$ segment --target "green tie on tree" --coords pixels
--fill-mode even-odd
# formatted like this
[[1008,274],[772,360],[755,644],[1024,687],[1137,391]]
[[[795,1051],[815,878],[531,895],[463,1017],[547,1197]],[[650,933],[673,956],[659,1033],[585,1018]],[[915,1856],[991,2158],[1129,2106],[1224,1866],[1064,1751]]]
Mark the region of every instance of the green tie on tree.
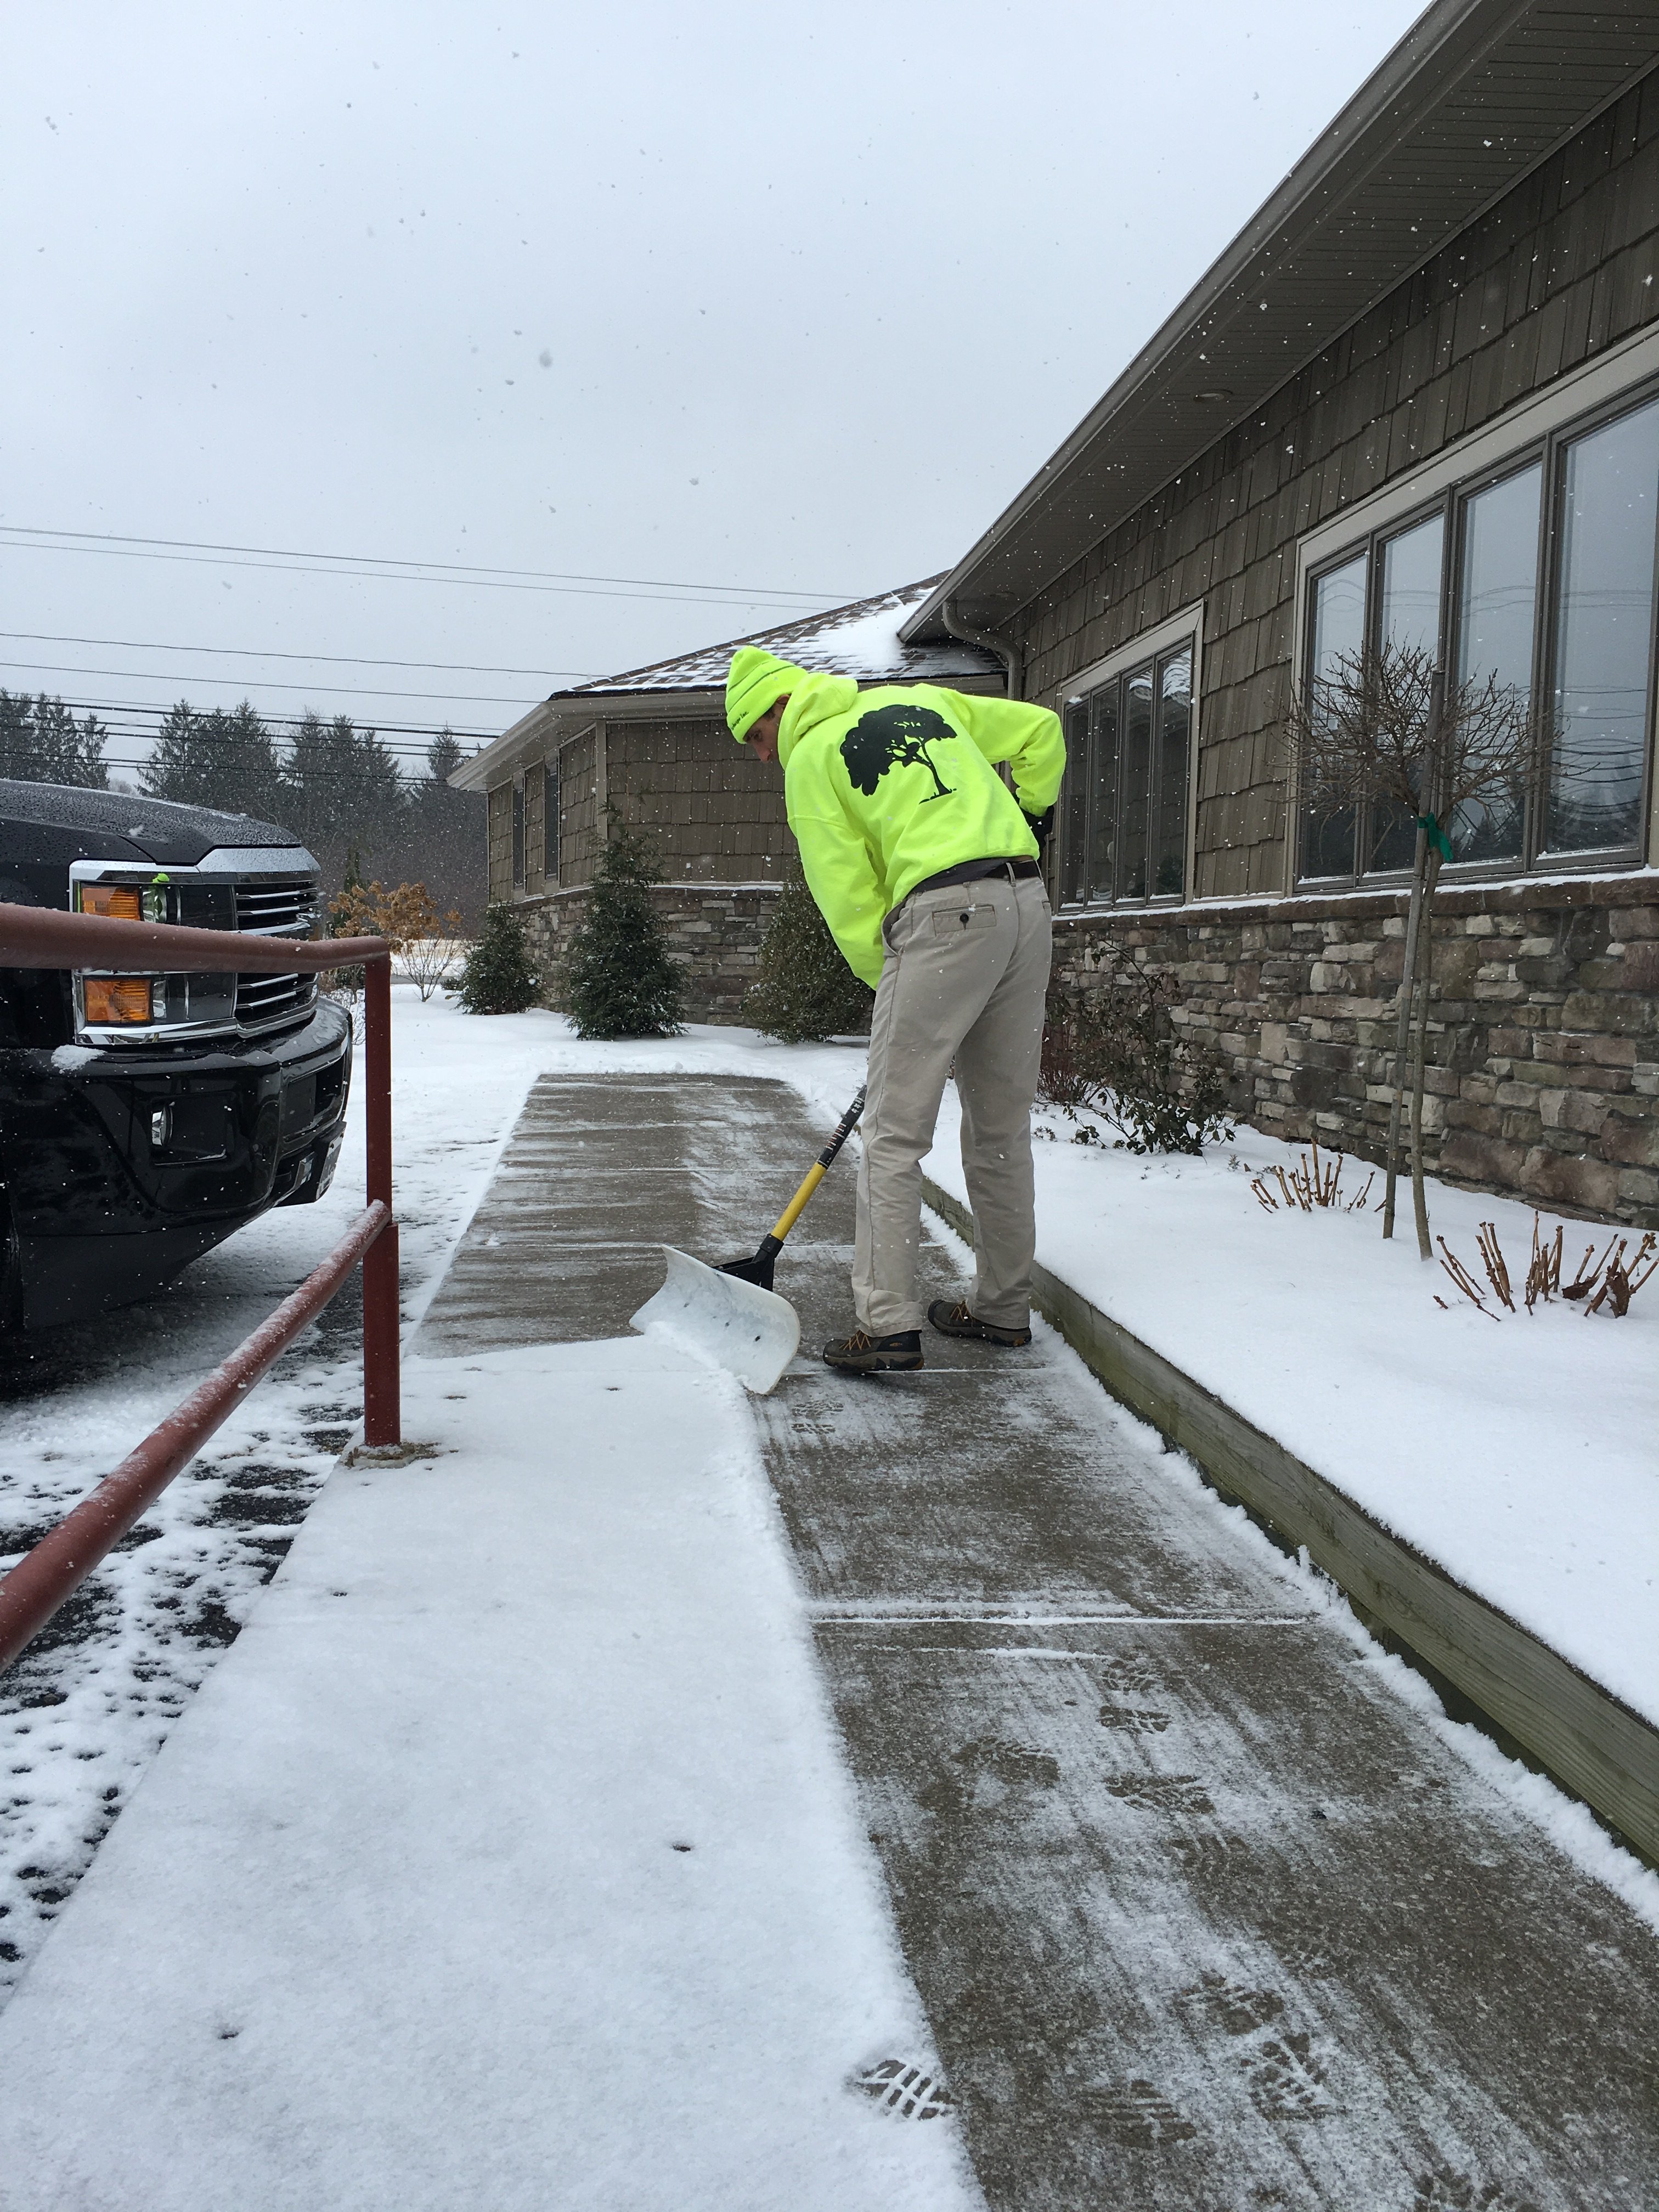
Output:
[[677,1034],[682,1025],[684,995],[681,972],[668,954],[665,926],[651,902],[650,889],[657,879],[656,853],[647,840],[628,828],[614,808],[607,809],[607,836],[582,922],[574,931],[561,968],[565,1006],[580,1036],[595,1038],[643,1037]]
[[757,978],[744,1000],[743,1016],[764,1032],[787,1043],[812,1042],[867,1030],[874,994],[849,969],[798,869],[787,878],[761,948]]

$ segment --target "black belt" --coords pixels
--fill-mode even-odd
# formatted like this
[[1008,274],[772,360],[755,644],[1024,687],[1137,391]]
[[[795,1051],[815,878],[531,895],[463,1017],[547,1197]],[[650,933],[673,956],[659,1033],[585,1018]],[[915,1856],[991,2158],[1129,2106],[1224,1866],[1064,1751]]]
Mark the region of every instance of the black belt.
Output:
[[1039,860],[1027,857],[1000,857],[966,861],[943,871],[915,884],[907,897],[921,892],[1006,874],[1012,881],[1040,877],[1042,872]]

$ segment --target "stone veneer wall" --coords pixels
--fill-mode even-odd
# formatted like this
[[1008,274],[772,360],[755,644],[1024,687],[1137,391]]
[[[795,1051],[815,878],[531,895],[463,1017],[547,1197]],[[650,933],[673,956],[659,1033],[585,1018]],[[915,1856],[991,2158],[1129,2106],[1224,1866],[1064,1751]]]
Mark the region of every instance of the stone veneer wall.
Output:
[[[1501,1192],[1548,1208],[1659,1228],[1659,871],[1637,876],[1443,890],[1437,899],[1425,1123],[1426,1164],[1449,1181]],[[1179,1020],[1221,1048],[1233,1067],[1233,1110],[1263,1132],[1293,1141],[1321,1140],[1380,1161],[1387,1136],[1397,986],[1403,960],[1406,896],[1379,893],[1057,916],[1054,981],[1059,988],[1086,991],[1103,939],[1116,939],[1141,961],[1173,970],[1182,988]]]
[[[734,1024],[740,1020],[742,999],[754,979],[760,947],[781,887],[692,884],[655,885],[651,896],[666,924],[670,954],[684,969],[686,1017],[693,1021]],[[568,936],[584,915],[590,894],[585,886],[522,902],[528,946],[543,977],[542,1001],[555,1008],[562,1003],[556,987],[556,966]]]

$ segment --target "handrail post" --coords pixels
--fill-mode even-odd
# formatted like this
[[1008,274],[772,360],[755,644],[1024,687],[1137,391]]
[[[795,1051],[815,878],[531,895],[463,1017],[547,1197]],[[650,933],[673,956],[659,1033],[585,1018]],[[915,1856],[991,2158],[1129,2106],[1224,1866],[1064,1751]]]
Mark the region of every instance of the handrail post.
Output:
[[[392,1219],[365,1253],[362,1264],[365,1443],[373,1448],[401,1443],[399,1358],[399,1298],[398,1229]],[[392,1206],[391,1021],[391,958],[386,953],[367,963],[365,969],[365,1091],[368,1200]]]

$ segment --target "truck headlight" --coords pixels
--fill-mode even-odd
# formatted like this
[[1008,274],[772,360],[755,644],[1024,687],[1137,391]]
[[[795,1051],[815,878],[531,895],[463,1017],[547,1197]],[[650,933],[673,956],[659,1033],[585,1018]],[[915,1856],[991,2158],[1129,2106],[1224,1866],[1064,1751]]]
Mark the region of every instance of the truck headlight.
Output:
[[76,886],[76,909],[82,913],[95,914],[107,918],[138,920],[165,923],[168,919],[167,874],[159,872],[150,884],[143,886],[130,884],[80,884]]
[[143,919],[142,891],[137,885],[82,884],[76,886],[78,911],[98,915],[106,918],[139,920]]
[[130,1025],[165,1020],[167,1014],[167,981],[164,977],[149,978],[131,976],[87,976],[82,984],[85,1022],[90,1025]]

